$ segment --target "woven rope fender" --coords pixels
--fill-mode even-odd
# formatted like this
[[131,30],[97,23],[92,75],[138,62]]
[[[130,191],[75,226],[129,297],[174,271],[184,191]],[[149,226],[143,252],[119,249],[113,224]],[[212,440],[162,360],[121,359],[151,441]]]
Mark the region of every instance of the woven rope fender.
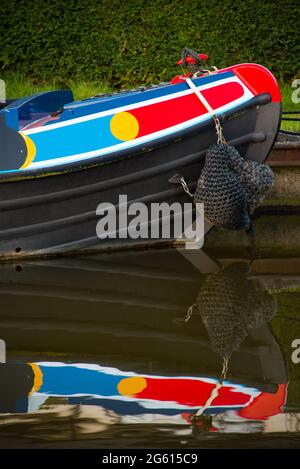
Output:
[[168,180],[172,183],[180,183],[186,193],[192,197],[195,203],[204,203],[205,218],[212,224],[221,228],[231,230],[245,229],[250,233],[252,226],[250,216],[258,205],[262,202],[266,194],[272,187],[274,179],[272,171],[267,165],[248,160],[242,157],[236,148],[228,144],[224,136],[220,120],[213,109],[200,90],[191,79],[203,74],[213,73],[203,67],[200,54],[191,49],[183,48],[182,57],[180,63],[190,72],[182,78],[204,107],[213,120],[216,132],[217,142],[209,147],[205,159],[204,167],[198,180],[194,195],[190,192],[184,177],[178,173]]
[[225,143],[213,145],[208,149],[203,170],[199,178],[194,196],[194,203],[204,203],[205,217],[208,221],[216,226],[226,229],[233,230],[244,229],[249,230],[251,226],[250,215],[262,201],[266,194],[272,188],[274,177],[272,171],[267,165],[247,160],[241,156],[236,148]]
[[237,350],[248,335],[250,330],[258,327],[272,318],[276,312],[277,307],[275,297],[271,295],[261,282],[256,279],[248,278],[248,274],[249,266],[244,262],[232,264],[217,274],[212,274],[208,276],[205,282],[200,289],[196,301],[197,308],[210,339],[212,349],[221,357],[230,357],[233,351]]
[[204,434],[209,430],[212,424],[212,416],[203,413],[212,405],[218,396],[224,382],[227,378],[229,364],[232,353],[238,349],[246,338],[251,330],[259,327],[264,323],[271,320],[277,309],[276,299],[268,291],[260,281],[256,279],[249,278],[249,267],[247,263],[240,262],[229,265],[220,272],[208,276],[199,291],[196,301],[193,306],[193,316],[189,315],[189,319],[198,313],[201,317],[202,321],[210,339],[211,348],[222,360],[223,364],[220,378],[213,389],[204,405],[196,411],[192,419],[193,427],[196,435]]

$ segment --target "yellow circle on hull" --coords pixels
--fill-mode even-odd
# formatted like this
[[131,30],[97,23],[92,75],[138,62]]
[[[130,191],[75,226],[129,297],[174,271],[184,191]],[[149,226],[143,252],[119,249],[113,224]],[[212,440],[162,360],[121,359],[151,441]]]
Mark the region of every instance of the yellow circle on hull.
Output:
[[23,169],[27,167],[31,164],[34,159],[36,155],[36,148],[34,143],[31,138],[21,132],[18,133],[23,137],[23,138],[25,142],[27,150],[27,155],[25,160],[23,164],[19,169]]
[[114,115],[110,122],[110,129],[113,136],[119,140],[126,141],[133,140],[138,135],[139,129],[139,124],[137,120],[131,113],[127,112],[121,112]]
[[40,368],[37,364],[33,363],[28,363],[29,367],[30,365],[34,374],[34,382],[32,390],[30,392],[31,395],[34,392],[38,392],[41,387],[43,383],[43,376],[42,372]]
[[130,378],[125,378],[121,380],[118,384],[117,388],[119,393],[122,395],[127,396],[134,395],[140,392],[147,387],[147,383],[145,379],[140,377],[128,377]]

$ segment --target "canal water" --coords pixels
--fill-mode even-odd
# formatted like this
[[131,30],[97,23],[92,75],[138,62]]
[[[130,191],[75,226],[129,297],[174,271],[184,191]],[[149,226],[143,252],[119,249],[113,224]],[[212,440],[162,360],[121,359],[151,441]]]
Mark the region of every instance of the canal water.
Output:
[[153,249],[91,256],[5,264],[0,266],[0,447],[61,448],[125,448],[300,447],[300,362],[300,301],[300,263],[296,257],[279,257],[269,252],[266,258],[234,257],[233,249],[217,258],[201,250]]

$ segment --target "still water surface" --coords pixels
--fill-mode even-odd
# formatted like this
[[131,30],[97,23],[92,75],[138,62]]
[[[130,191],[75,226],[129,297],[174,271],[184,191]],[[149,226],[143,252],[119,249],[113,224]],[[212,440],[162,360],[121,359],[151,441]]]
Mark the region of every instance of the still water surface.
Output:
[[300,365],[292,362],[292,341],[300,337],[300,272],[298,259],[271,259],[251,262],[246,259],[211,259],[200,251],[158,250],[129,252],[98,256],[0,265],[0,340],[0,447],[93,447],[97,448],[140,447],[300,447]]

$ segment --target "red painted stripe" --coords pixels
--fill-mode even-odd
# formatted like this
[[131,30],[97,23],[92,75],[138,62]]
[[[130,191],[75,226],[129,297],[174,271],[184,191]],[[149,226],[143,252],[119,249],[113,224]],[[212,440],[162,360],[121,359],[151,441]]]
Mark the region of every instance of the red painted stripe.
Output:
[[[183,405],[192,406],[201,406],[205,404],[216,384],[214,384],[188,379],[164,379],[146,378],[147,382],[147,387],[142,391],[134,396],[134,397],[162,401],[172,401]],[[219,396],[215,398],[212,404],[214,406],[231,405],[238,405],[242,406],[248,404],[250,397],[247,393],[237,392],[234,387],[224,387],[219,390]]]
[[139,123],[139,132],[137,137],[139,137],[153,133],[181,123],[206,113],[205,107],[200,103],[198,99],[193,93],[185,96],[157,103],[130,111],[137,119]]
[[278,389],[276,393],[272,394],[263,392],[256,397],[250,405],[246,408],[239,411],[239,416],[249,419],[256,419],[263,420],[273,415],[277,415],[281,412],[286,400],[287,390],[287,384],[283,383],[278,385]]
[[272,97],[272,102],[281,102],[281,94],[276,80],[272,73],[264,67],[260,65],[256,64],[241,64],[240,65],[236,65],[227,68],[221,71],[230,71],[234,72],[236,76],[240,78],[240,79],[255,96],[264,93],[270,93]]
[[243,96],[244,92],[243,87],[239,83],[235,82],[230,82],[228,83],[219,85],[219,86],[207,89],[202,91],[203,96],[204,96],[212,108],[215,109],[225,105]]
[[[185,96],[164,101],[132,110],[129,112],[135,116],[139,123],[139,132],[137,137],[141,137],[167,128],[184,122],[206,113],[206,109],[194,93]],[[235,82],[230,82],[225,84],[217,85],[211,88],[202,91],[203,95],[214,110],[229,103],[243,96],[244,91],[241,85]]]

